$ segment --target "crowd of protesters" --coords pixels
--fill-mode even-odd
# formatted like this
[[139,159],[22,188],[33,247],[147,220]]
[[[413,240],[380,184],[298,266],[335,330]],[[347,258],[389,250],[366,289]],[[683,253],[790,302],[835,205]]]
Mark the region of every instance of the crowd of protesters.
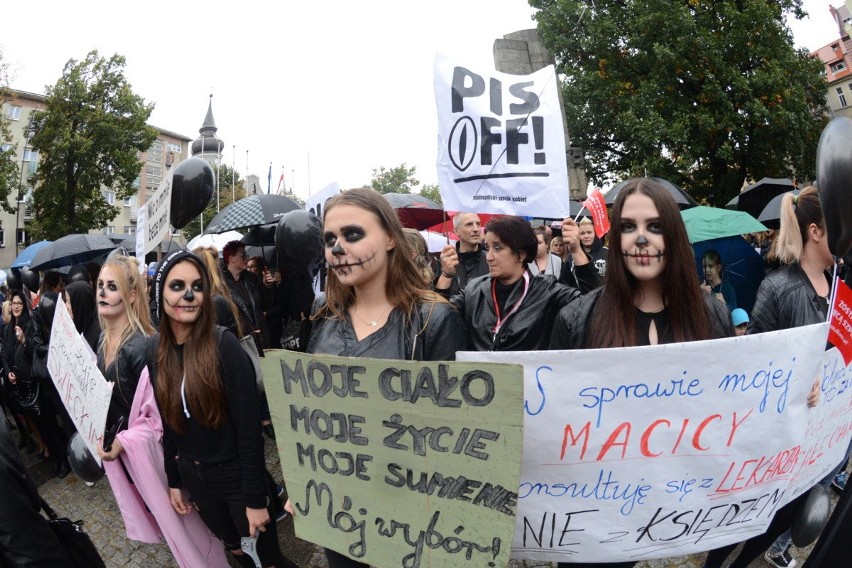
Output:
[[[325,203],[322,235],[328,274],[316,299],[310,276],[297,267],[274,267],[263,256],[248,256],[243,242],[231,241],[220,251],[208,248],[174,252],[148,270],[147,288],[132,258],[117,256],[107,260],[91,282],[88,269],[45,274],[40,291],[4,290],[2,341],[3,404],[22,449],[54,461],[57,477],[69,474],[65,445],[74,428],[47,373],[44,360],[55,310],[67,308],[107,380],[115,383],[106,429],[117,434],[100,450],[112,488],[128,484],[137,491],[153,530],[127,525],[128,537],[149,542],[163,534],[180,566],[223,565],[222,548],[214,553],[205,538],[216,537],[242,566],[254,566],[254,560],[241,551],[241,538],[257,535],[257,552],[263,566],[291,566],[278,547],[274,522],[293,508],[280,502],[283,490],[265,469],[262,436],[274,437],[269,407],[259,381],[257,359],[272,347],[343,356],[431,361],[454,359],[458,350],[511,351],[619,348],[711,339],[783,329],[826,321],[833,265],[815,187],[784,199],[778,234],[747,236],[768,266],[751,314],[740,306],[718,251],[703,253],[700,275],[678,207],[668,192],[652,178],[634,178],[622,188],[612,207],[612,228],[603,243],[589,218],[536,228],[518,216],[495,216],[483,227],[477,213],[457,213],[452,220],[459,241],[430,256],[418,232],[405,229],[384,197],[370,189],[350,190]],[[774,567],[791,567],[789,530],[799,498],[781,510],[765,534],[748,541],[732,566],[746,566],[761,552]],[[325,551],[331,568],[366,566],[333,550]],[[720,567],[734,547],[724,547],[709,553],[705,568]],[[845,462],[822,483],[845,489]],[[201,523],[189,528],[173,519],[196,514]],[[809,406],[819,402],[818,381],[807,396]],[[607,566],[630,567],[635,562],[617,562]]]

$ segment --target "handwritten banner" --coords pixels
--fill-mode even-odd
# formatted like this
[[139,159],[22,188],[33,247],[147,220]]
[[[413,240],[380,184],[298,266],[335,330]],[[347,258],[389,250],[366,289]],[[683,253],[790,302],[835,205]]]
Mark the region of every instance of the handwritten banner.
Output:
[[435,61],[434,84],[439,126],[437,163],[441,197],[444,207],[450,211],[470,211],[563,219],[570,211],[564,129],[555,70],[552,65],[529,75],[509,75],[490,70],[474,70],[438,55]]
[[113,383],[107,382],[98,369],[92,357],[92,353],[76,329],[70,316],[60,303],[56,310],[51,331],[47,363],[48,371],[71,418],[90,452],[99,465],[101,461],[96,450],[98,442],[104,431]]
[[266,352],[262,367],[288,493],[296,511],[296,535],[379,568],[457,567],[463,564],[475,567],[505,566],[508,562],[516,515],[522,436],[522,368],[516,365],[396,361],[322,356],[278,350]]
[[[847,382],[823,357],[827,323],[785,331],[719,340],[626,349],[511,353],[458,353],[459,361],[518,362],[524,364],[525,398],[524,451],[513,557],[568,562],[624,561],[676,556],[719,547],[763,532],[776,511],[839,463],[848,441],[850,393]],[[816,377],[828,376],[820,409],[807,409],[806,396]],[[829,439],[833,451],[820,451]],[[833,415],[834,424],[819,417]]]
[[[137,227],[137,233],[137,237],[137,257],[142,257],[156,248],[170,232],[170,214],[172,193],[170,192],[173,172],[163,179],[157,190],[140,208],[137,219],[142,221],[144,227]],[[143,256],[138,255],[140,247],[140,240],[144,243],[142,247]],[[145,213],[141,212],[144,207]]]

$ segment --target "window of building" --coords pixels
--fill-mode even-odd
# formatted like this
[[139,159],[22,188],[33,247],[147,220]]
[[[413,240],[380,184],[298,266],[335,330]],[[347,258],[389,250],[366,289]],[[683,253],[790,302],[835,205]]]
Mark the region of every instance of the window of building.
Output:
[[12,149],[12,144],[7,143],[5,144],[0,145],[0,153],[8,151],[11,149]]
[[154,142],[147,152],[147,157],[148,161],[153,162],[161,163],[163,160],[163,148],[164,146],[163,141],[158,139],[154,141]]
[[26,244],[26,230],[24,229],[17,229],[16,242],[20,245]]
[[133,235],[136,233],[136,227],[132,225],[127,225],[129,226],[124,226],[123,230],[124,234]]
[[113,226],[106,226],[103,230],[103,234],[108,235],[116,234],[115,233],[115,227]]
[[103,196],[105,201],[110,205],[114,205],[115,203],[115,193],[110,191],[107,191],[102,193]]
[[5,240],[5,229],[0,229],[0,248],[5,248],[6,245]]
[[845,108],[847,105],[846,97],[841,86],[836,88],[836,93],[837,93],[841,108]]
[[38,151],[31,148],[24,148],[23,161],[28,162],[38,162]]
[[182,150],[181,146],[178,144],[172,143],[168,143],[167,147],[168,151],[176,153],[180,153]]
[[838,61],[830,66],[832,73],[836,73],[845,69],[846,67],[844,62],[840,61]]
[[136,196],[132,196],[124,200],[124,206],[127,207],[133,207],[135,206]]
[[7,107],[6,115],[8,119],[16,121],[20,119],[22,108],[21,106],[11,105]]

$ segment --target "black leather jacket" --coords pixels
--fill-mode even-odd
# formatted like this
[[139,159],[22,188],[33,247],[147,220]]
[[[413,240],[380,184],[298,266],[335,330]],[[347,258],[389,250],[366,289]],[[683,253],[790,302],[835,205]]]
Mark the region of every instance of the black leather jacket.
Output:
[[[451,300],[463,317],[466,327],[467,349],[474,351],[521,351],[547,349],[554,321],[561,308],[581,296],[581,290],[563,285],[554,276],[541,274],[531,277],[526,297],[518,310],[507,318],[497,334],[493,333],[497,320],[492,295],[492,276],[484,276],[471,281],[462,293],[455,295]],[[598,279],[594,266],[590,263],[576,268],[581,282],[587,282],[591,288],[584,286],[583,292],[593,288]],[[523,285],[518,285],[506,301],[506,306],[514,306],[523,292]]]
[[146,364],[146,350],[147,338],[141,333],[137,332],[130,336],[120,348],[115,359],[109,367],[105,369],[103,352],[99,349],[97,359],[97,366],[107,381],[115,383],[112,393],[108,412],[106,426],[108,430],[121,417],[128,418],[141,373]]
[[[486,253],[478,247],[477,251],[460,253],[460,242],[455,245],[459,260],[455,275],[452,279],[451,285],[449,289],[441,290],[435,290],[448,298],[457,294],[466,288],[467,284],[474,279],[488,274],[489,271],[486,259]],[[440,278],[440,265],[437,271]]]
[[[261,282],[256,275],[247,270],[243,270],[240,274],[239,284],[226,266],[221,272],[222,277],[231,292],[231,298],[237,307],[241,320],[242,331],[244,335],[251,334],[255,340],[258,350],[262,355],[264,349],[271,347],[262,304]],[[248,304],[237,289],[240,283],[244,286],[248,299]],[[252,330],[261,330],[261,334],[253,334]]]
[[780,330],[819,323],[826,321],[828,307],[827,300],[817,294],[809,279],[798,263],[795,262],[775,270],[764,278],[758,289],[747,332],[749,334]]
[[[320,318],[314,321],[307,352],[343,356],[388,359],[431,361],[454,361],[456,351],[464,350],[465,346],[462,322],[456,310],[447,303],[421,303],[411,321],[407,322],[401,310],[397,309],[392,310],[385,325],[380,329],[361,341],[357,339],[350,321],[330,318]],[[320,295],[315,303],[314,313],[325,304],[325,295]]]
[[[549,348],[554,350],[567,349],[584,349],[591,314],[598,300],[603,288],[599,288],[572,303],[561,311],[554,326]],[[734,336],[734,330],[725,304],[708,294],[704,294],[705,304],[710,314],[713,338],[715,339]],[[623,314],[617,317],[625,317]]]

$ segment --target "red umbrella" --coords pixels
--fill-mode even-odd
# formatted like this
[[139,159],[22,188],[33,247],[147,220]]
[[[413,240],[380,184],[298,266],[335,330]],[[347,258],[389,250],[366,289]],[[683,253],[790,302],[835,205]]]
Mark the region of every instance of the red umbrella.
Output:
[[[450,238],[458,240],[458,236],[454,232],[453,219],[457,212],[447,212],[448,219],[441,223],[436,224],[428,228],[428,231],[445,234],[449,234]],[[478,213],[483,229],[491,218],[503,216],[499,214],[488,214]]]

